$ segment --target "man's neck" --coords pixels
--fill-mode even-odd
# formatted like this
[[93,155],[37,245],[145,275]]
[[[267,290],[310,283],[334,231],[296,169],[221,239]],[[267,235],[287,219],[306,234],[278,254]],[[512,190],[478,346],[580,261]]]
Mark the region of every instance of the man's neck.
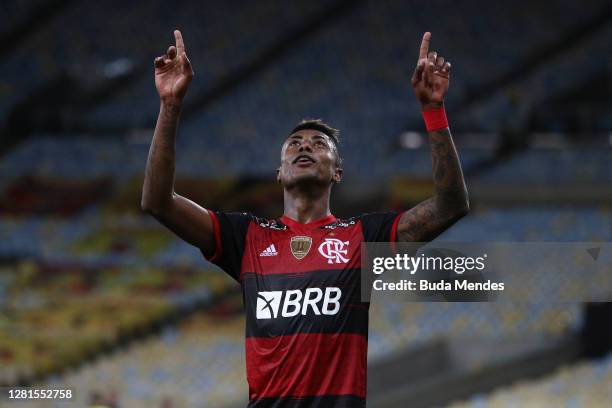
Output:
[[331,215],[329,201],[331,188],[328,188],[315,191],[311,190],[303,190],[298,188],[294,188],[290,190],[284,189],[284,215],[300,223],[307,223],[321,219],[327,216]]

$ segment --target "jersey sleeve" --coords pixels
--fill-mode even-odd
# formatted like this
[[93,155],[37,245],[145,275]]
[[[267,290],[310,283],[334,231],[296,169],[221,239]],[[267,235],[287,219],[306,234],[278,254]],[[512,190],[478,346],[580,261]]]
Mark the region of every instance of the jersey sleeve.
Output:
[[381,212],[379,213],[373,213],[363,214],[360,218],[365,242],[397,242],[397,226],[402,213],[392,212]]
[[239,281],[243,255],[245,246],[245,241],[249,225],[253,217],[250,213],[227,213],[219,211],[209,211],[213,224],[213,229],[215,241],[215,247],[213,253],[207,253],[203,252],[204,257],[211,262],[217,265],[237,281]]

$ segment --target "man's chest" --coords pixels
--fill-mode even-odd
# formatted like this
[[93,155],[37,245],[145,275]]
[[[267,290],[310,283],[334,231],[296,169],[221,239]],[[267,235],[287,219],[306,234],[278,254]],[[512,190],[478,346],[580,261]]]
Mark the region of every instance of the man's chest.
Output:
[[361,243],[364,238],[359,224],[352,224],[344,227],[330,227],[306,228],[301,229],[289,228],[282,230],[271,229],[254,226],[249,229],[247,236],[244,255],[242,261],[242,273],[254,273],[260,275],[307,273],[317,271],[332,270],[355,269],[360,267],[361,257]]
[[361,244],[364,238],[358,223],[345,227],[308,229],[258,230],[248,237],[242,265],[242,282],[247,320],[247,335],[267,337],[295,333],[337,333],[343,330],[360,333],[367,333],[367,307],[360,299]]

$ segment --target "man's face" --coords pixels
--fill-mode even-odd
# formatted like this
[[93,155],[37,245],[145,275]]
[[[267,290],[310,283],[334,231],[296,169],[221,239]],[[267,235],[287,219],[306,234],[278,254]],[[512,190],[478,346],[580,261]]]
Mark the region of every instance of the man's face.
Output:
[[333,182],[340,182],[342,171],[337,165],[337,150],[331,138],[320,131],[309,129],[302,129],[289,136],[282,146],[281,155],[281,165],[278,171],[277,179],[285,188],[289,188],[299,183],[308,182],[314,182],[320,184],[329,184]]

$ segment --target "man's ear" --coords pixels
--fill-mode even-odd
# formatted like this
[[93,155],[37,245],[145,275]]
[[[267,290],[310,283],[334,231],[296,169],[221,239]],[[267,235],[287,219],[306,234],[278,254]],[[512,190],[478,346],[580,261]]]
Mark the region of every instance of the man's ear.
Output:
[[281,183],[280,174],[280,168],[281,167],[277,168],[276,173],[277,173],[276,178],[278,183]]
[[341,181],[343,173],[343,169],[339,167],[337,167],[332,177],[332,182],[337,184],[338,183]]

